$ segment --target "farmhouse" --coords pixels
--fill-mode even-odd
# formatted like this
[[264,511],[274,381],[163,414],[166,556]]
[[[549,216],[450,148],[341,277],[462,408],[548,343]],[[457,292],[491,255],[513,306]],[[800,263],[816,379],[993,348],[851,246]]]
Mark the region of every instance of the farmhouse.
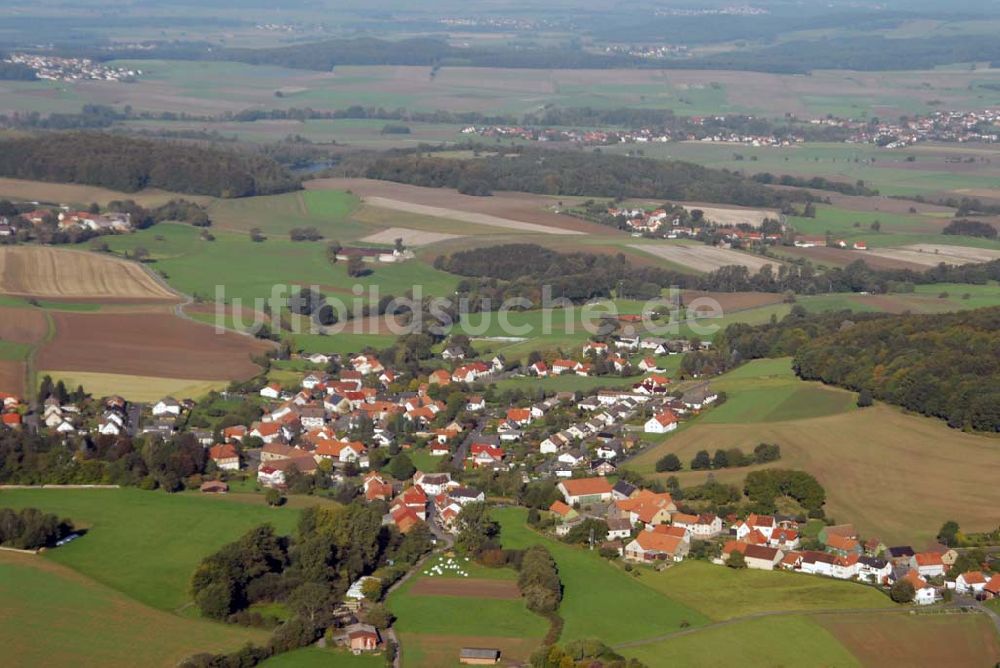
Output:
[[172,397],[167,397],[157,402],[152,408],[152,414],[158,417],[168,415],[179,416],[181,412],[181,405],[177,400]]
[[670,522],[671,514],[678,509],[669,493],[657,493],[647,490],[641,490],[628,499],[620,500],[614,502],[615,511],[618,516],[627,517],[631,523],[641,522],[648,526],[653,526]]
[[987,580],[983,573],[979,571],[971,571],[960,574],[956,580],[956,589],[959,593],[977,595],[983,593],[987,584]]
[[936,592],[935,588],[930,586],[924,578],[915,570],[911,569],[902,579],[908,580],[913,586],[915,592],[914,603],[921,605],[926,605],[933,604],[936,599]]
[[571,506],[578,504],[582,505],[610,501],[613,489],[606,479],[598,477],[596,478],[585,478],[561,481],[556,488],[563,494],[565,502]]
[[680,537],[649,531],[641,531],[625,548],[625,560],[644,562],[663,560],[682,561],[689,551],[689,543]]
[[240,467],[240,462],[239,455],[236,449],[232,444],[227,443],[225,444],[218,444],[211,447],[209,453],[210,458],[219,469],[228,470],[238,470]]

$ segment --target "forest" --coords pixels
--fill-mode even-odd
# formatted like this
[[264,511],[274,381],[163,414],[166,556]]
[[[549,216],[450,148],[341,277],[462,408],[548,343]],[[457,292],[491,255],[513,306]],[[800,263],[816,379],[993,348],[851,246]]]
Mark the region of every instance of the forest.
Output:
[[300,182],[276,162],[263,156],[171,142],[159,142],[129,138],[117,135],[81,132],[67,132],[8,139],[0,142],[0,176],[4,177],[99,186],[126,192],[136,192],[149,187],[176,192],[224,197],[243,197],[286,192],[300,188]]
[[519,297],[526,298],[537,307],[543,302],[543,287],[549,286],[551,299],[568,299],[576,304],[617,294],[639,299],[650,299],[660,296],[662,288],[674,285],[685,287],[697,279],[689,275],[658,268],[632,265],[622,254],[611,256],[579,252],[561,253],[533,244],[508,244],[461,251],[435,259],[435,268],[470,278],[459,282],[457,291],[461,296],[469,298],[471,311],[497,309],[504,300]]
[[945,419],[950,427],[989,432],[1000,432],[1000,306],[940,315],[899,315],[858,322],[827,335],[804,343],[794,357],[794,369],[802,379],[820,381],[857,391],[867,390],[873,397],[925,415]]
[[930,315],[896,315],[843,311],[811,314],[797,304],[785,318],[757,326],[739,323],[731,325],[717,336],[711,351],[688,354],[682,362],[683,373],[716,373],[731,369],[750,359],[792,356],[795,373],[804,380],[816,380],[860,393],[859,405],[870,404],[871,397],[918,413],[946,420],[950,427],[987,432],[1000,432],[1000,307]]
[[488,195],[497,190],[528,192],[552,195],[578,196],[656,198],[673,200],[714,202],[750,206],[776,207],[789,200],[807,200],[812,197],[806,192],[777,192],[740,175],[680,161],[664,161],[600,153],[599,149],[589,153],[548,151],[528,148],[497,152],[492,156],[466,160],[442,158],[401,151],[375,158],[355,176],[406,183],[426,187],[449,187],[471,195]]

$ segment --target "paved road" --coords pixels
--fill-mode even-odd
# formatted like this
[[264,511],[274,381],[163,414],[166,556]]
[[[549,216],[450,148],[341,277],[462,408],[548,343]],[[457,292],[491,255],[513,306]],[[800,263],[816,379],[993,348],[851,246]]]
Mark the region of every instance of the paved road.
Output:
[[464,469],[464,463],[468,456],[470,447],[482,434],[483,429],[487,426],[487,417],[480,417],[477,421],[475,428],[468,433],[456,450],[452,462],[453,466],[460,470]]

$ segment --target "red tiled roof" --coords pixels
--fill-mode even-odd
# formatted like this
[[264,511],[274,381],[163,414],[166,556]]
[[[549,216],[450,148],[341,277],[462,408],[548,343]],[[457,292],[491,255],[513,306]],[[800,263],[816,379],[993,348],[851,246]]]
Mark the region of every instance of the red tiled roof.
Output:
[[610,494],[613,489],[606,479],[602,477],[586,478],[565,480],[560,483],[570,496],[584,496],[600,494]]

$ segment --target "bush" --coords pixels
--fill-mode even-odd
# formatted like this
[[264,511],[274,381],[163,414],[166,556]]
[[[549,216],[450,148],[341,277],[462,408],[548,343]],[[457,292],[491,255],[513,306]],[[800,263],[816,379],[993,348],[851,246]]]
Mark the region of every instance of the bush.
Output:
[[890,590],[890,597],[894,602],[901,603],[908,603],[913,601],[915,594],[915,590],[913,584],[908,580],[901,580],[895,581]]
[[677,455],[673,453],[669,453],[658,460],[655,465],[655,470],[658,472],[673,472],[681,470],[682,466],[681,462]]

